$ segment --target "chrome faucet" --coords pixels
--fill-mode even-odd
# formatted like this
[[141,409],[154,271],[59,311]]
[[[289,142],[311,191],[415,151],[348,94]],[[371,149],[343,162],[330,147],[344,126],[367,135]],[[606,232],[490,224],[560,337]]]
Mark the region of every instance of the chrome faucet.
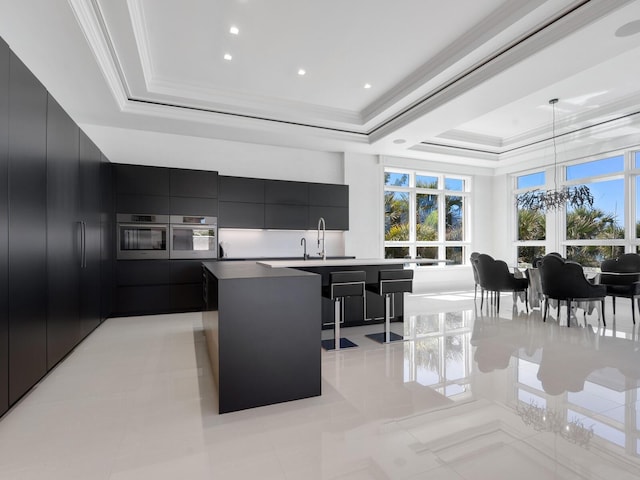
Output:
[[325,244],[325,240],[326,226],[325,221],[323,217],[320,217],[318,222],[317,233],[317,246],[320,247],[320,233],[322,230],[322,248],[320,254],[322,258],[322,260],[326,260]]
[[306,242],[306,238],[302,237],[304,238],[301,238],[300,245],[303,245],[303,259],[307,260],[306,259],[307,257]]

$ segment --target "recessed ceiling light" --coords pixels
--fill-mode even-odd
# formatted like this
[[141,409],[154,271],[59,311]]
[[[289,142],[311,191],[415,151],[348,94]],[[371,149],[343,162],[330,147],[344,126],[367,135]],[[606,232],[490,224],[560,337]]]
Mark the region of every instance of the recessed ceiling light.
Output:
[[365,89],[369,89],[373,86],[371,84],[367,83],[365,83],[364,86]]
[[232,58],[233,58],[231,54],[227,53],[225,53],[223,58],[228,61],[232,60]]
[[229,32],[234,35],[238,35],[239,33],[239,28],[236,26],[231,26]]
[[406,140],[404,139],[397,139],[393,140],[393,143],[396,144],[402,144],[406,143]]
[[297,73],[298,73],[299,76],[304,76],[306,74],[306,70],[305,70],[301,68],[302,69],[299,69]]

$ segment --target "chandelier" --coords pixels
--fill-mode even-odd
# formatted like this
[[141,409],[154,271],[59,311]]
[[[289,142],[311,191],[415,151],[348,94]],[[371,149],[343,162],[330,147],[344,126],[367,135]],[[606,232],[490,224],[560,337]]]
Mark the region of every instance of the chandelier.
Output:
[[582,447],[588,446],[594,434],[593,426],[589,427],[585,427],[582,421],[578,419],[574,419],[567,421],[564,415],[559,412],[538,406],[534,401],[527,405],[523,404],[517,404],[516,411],[526,425],[533,427],[536,431],[543,432],[550,432],[558,435],[565,439]]
[[557,152],[555,123],[556,125],[555,108],[558,98],[549,100],[549,103],[552,107],[553,114],[552,133],[552,137],[554,156],[554,190],[544,190],[536,189],[517,196],[516,201],[517,207],[521,209],[542,211],[555,210],[560,208],[567,204],[573,207],[593,206],[594,199],[588,187],[584,185],[573,186],[571,187],[566,186],[560,189],[557,186]]

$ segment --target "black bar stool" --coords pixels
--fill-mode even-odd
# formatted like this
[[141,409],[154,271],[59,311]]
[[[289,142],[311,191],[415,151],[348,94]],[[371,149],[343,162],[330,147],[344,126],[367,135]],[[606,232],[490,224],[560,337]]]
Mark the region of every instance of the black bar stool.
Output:
[[364,271],[341,271],[341,272],[330,272],[330,284],[323,288],[323,297],[328,298],[334,301],[334,339],[322,340],[322,347],[326,350],[338,350],[345,348],[357,347],[357,345],[346,338],[340,338],[340,325],[344,320],[344,298],[349,297],[364,297],[366,275]]
[[383,270],[379,271],[379,281],[378,285],[371,285],[366,288],[369,290],[384,297],[385,305],[385,333],[380,333],[368,334],[365,336],[380,343],[391,343],[389,342],[404,340],[403,336],[394,333],[390,331],[391,308],[396,293],[402,294],[406,292],[411,294],[412,290],[412,283],[414,271],[410,269],[399,269],[395,270]]

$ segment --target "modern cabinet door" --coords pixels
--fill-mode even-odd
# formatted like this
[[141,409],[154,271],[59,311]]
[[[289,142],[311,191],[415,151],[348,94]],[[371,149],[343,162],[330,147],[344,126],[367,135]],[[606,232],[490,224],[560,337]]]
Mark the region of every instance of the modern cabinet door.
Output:
[[8,274],[8,172],[8,158],[9,138],[8,134],[9,114],[9,49],[6,43],[0,38],[0,415],[6,412],[9,406],[8,377],[8,362],[9,358],[8,349],[8,300],[7,296]]
[[[170,189],[170,169],[159,167],[155,167],[132,165],[115,165],[115,173],[116,191],[118,194],[151,195],[168,196]],[[137,212],[127,212],[131,214]]]
[[80,160],[79,169],[80,184],[79,207],[79,217],[83,231],[81,250],[82,255],[80,273],[80,334],[82,339],[100,324],[101,316],[101,189],[102,156],[100,151],[84,132],[80,132],[79,154]]
[[264,203],[265,199],[265,181],[261,179],[239,177],[219,176],[219,201],[254,203]]
[[309,204],[316,206],[348,207],[349,203],[349,191],[347,185],[329,184],[323,184],[309,183]]
[[47,336],[47,366],[50,370],[80,341],[79,292],[80,285],[79,277],[82,260],[83,241],[84,233],[78,216],[79,164],[79,128],[54,99],[49,95],[47,113],[47,265],[48,293]]
[[21,61],[11,52],[10,67],[9,120],[9,272],[9,367],[9,399],[11,405],[28,391],[47,371],[47,331],[46,314],[47,310],[46,241],[46,126],[47,92]]
[[327,231],[328,230],[349,230],[349,209],[344,207],[318,206],[309,206],[309,219],[308,228],[313,230],[317,228],[320,217],[324,218]]
[[265,203],[270,204],[301,205],[309,205],[309,184],[304,182],[300,182],[273,180],[265,180]]
[[265,204],[265,228],[273,229],[303,230],[307,229],[307,223],[309,207],[302,205],[279,205]]
[[232,228],[254,228],[261,229],[265,227],[264,203],[229,202],[219,201],[219,215],[218,226]]
[[101,265],[100,269],[101,281],[101,319],[108,318],[112,313],[114,308],[115,278],[114,270],[115,258],[115,226],[114,209],[115,205],[113,191],[113,167],[108,161],[105,156],[101,154],[101,184],[100,188],[101,194]]
[[218,198],[218,173],[213,171],[190,170],[182,169],[170,169],[170,196],[185,197]]

